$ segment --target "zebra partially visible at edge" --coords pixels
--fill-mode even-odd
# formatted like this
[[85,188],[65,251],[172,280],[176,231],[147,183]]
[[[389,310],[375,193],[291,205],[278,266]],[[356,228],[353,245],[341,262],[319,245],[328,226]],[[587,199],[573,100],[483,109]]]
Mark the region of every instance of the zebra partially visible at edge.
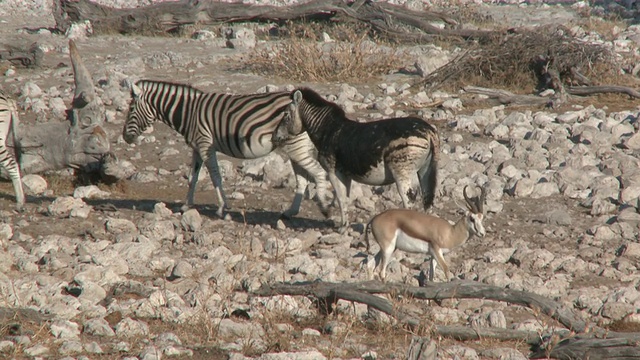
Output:
[[[183,135],[186,142],[193,150],[192,165],[186,205],[192,207],[199,173],[203,163],[207,166],[215,190],[219,205],[217,215],[222,218],[228,203],[222,187],[222,179],[220,175],[216,151],[235,158],[248,159],[263,157],[277,148],[271,143],[272,135],[291,101],[290,92],[283,92],[237,95],[218,93],[207,93],[188,85],[159,81],[141,80],[131,85],[132,98],[128,115],[123,130],[123,139],[130,144],[149,126],[158,119]],[[317,151],[305,132],[289,139],[279,147],[290,157],[296,180],[296,192],[291,205],[282,215],[287,218],[297,215],[308,183],[305,172],[315,179],[318,200],[322,209],[327,206],[327,186],[326,173],[316,159]]]
[[7,172],[12,182],[16,199],[16,207],[18,211],[24,211],[25,197],[22,185],[20,170],[15,158],[15,154],[12,154],[6,146],[6,142],[10,133],[13,137],[14,146],[17,145],[15,130],[19,123],[19,119],[17,109],[15,102],[0,90],[0,164]]

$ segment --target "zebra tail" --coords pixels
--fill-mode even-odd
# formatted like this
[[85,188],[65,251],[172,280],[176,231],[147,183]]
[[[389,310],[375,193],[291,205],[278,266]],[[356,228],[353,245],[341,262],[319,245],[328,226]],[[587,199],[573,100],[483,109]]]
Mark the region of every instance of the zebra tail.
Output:
[[425,211],[430,208],[434,201],[437,182],[437,170],[439,147],[439,140],[436,132],[436,135],[432,137],[430,142],[431,146],[429,158],[418,171],[419,178],[422,195],[423,207]]
[[14,152],[14,158],[19,172],[21,175],[22,171],[21,164],[22,164],[21,157],[22,153],[20,141],[16,135],[16,129],[19,124],[19,118],[17,113],[17,109],[15,109],[15,103],[14,105],[14,109],[12,109],[10,117],[10,125],[9,130],[11,134],[13,142]]

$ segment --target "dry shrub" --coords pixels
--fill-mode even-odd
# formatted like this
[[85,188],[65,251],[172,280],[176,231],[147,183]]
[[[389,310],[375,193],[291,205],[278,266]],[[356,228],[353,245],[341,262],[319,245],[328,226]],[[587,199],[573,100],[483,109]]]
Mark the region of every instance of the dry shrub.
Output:
[[243,68],[263,75],[272,75],[281,76],[291,80],[320,82],[327,81],[361,82],[367,79],[399,69],[404,63],[403,53],[397,51],[378,40],[369,36],[368,30],[345,26],[336,26],[331,33],[336,41],[328,42],[323,42],[315,26],[305,25],[294,25],[287,40],[265,47],[257,48],[250,53],[242,64]]
[[609,330],[619,332],[639,332],[640,330],[640,324],[623,319],[624,320],[620,320],[612,322],[608,327]]
[[504,88],[512,90],[517,93],[530,92],[539,84],[540,58],[553,58],[553,65],[560,74],[561,79],[567,84],[571,84],[571,70],[575,69],[595,82],[616,77],[619,66],[616,62],[613,55],[606,47],[596,44],[586,43],[573,38],[566,27],[547,26],[532,30],[522,30],[502,36],[498,35],[486,38],[479,44],[429,76],[424,81],[430,88],[443,87],[456,90],[467,85]]

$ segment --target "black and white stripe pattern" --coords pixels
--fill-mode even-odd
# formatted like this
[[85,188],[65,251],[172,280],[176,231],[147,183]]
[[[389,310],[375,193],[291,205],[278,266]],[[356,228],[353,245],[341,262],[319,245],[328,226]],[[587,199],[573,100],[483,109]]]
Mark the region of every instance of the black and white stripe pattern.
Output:
[[[193,205],[195,189],[200,169],[203,163],[207,166],[220,204],[217,214],[222,217],[227,201],[221,186],[222,180],[219,172],[216,151],[236,158],[247,159],[262,157],[272,152],[275,148],[271,141],[272,135],[291,101],[290,93],[286,92],[239,95],[216,93],[207,93],[187,85],[147,80],[139,80],[132,88],[132,99],[127,120],[124,126],[123,135],[125,142],[131,143],[148,127],[157,120],[162,121],[183,135],[187,144],[193,148],[192,170],[187,199],[187,206]],[[316,159],[317,153],[307,134],[303,133],[282,144],[281,148],[291,159],[297,182],[295,197],[290,207],[283,215],[289,217],[297,214],[308,183],[305,172],[314,178],[317,186],[319,202],[325,204],[327,183],[324,171]]]
[[15,132],[19,122],[17,108],[14,101],[0,90],[0,164],[7,172],[12,182],[16,198],[16,206],[18,210],[23,210],[25,201],[25,196],[23,190],[19,166],[16,161],[12,150],[7,148],[6,143],[9,136],[13,136],[13,142],[16,143]]

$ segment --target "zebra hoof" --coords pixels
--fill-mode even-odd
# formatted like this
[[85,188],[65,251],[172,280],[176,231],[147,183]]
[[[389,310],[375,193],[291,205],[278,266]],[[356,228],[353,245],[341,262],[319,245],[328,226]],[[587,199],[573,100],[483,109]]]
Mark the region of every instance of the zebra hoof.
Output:
[[291,219],[299,213],[297,212],[283,211],[285,212],[282,212],[279,218],[282,220],[289,220]]
[[19,204],[18,206],[17,204],[15,210],[19,213],[24,213],[26,212],[26,208],[25,208],[24,204]]

